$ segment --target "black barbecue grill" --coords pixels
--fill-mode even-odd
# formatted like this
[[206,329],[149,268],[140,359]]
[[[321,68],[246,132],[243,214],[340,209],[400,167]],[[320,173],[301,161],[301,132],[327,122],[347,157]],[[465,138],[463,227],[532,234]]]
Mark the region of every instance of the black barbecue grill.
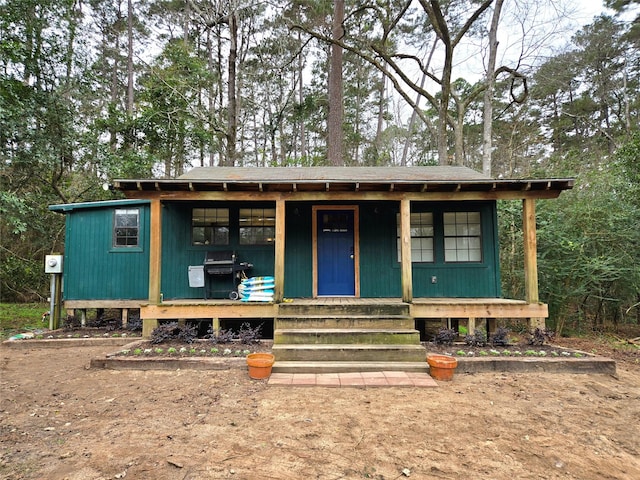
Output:
[[[223,292],[230,298],[234,300],[238,298],[237,286],[245,271],[250,269],[254,266],[247,262],[239,262],[236,254],[232,251],[209,251],[205,253],[204,263],[205,283],[204,296],[207,300],[208,293]],[[226,289],[216,290],[210,291],[213,278],[212,277],[229,282]]]

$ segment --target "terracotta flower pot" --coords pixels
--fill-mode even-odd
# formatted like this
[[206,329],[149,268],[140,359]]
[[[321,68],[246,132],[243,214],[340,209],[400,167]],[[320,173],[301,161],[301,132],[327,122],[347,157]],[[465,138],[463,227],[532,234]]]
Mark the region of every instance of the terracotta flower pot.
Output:
[[434,379],[444,381],[451,381],[453,378],[454,372],[457,365],[457,359],[451,356],[438,354],[429,354],[427,357],[427,362],[430,368],[429,373]]
[[248,373],[251,379],[264,379],[270,376],[272,368],[275,358],[273,354],[265,353],[252,353],[247,356]]

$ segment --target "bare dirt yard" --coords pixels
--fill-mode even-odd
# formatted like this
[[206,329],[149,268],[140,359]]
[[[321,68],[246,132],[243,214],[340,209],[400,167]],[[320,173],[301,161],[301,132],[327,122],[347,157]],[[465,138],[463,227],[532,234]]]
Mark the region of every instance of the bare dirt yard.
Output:
[[[265,381],[251,380],[238,362],[225,371],[116,371],[89,368],[90,360],[103,355],[113,347],[46,348],[9,348],[3,345],[0,349],[0,479],[92,480],[105,479],[195,480],[200,479],[481,479],[640,479],[640,366],[637,355],[618,357],[618,376],[528,373],[524,374],[487,373],[471,375],[456,375],[453,382],[440,382],[438,388],[313,388],[268,386]],[[607,353],[605,346],[580,344],[579,348]]]

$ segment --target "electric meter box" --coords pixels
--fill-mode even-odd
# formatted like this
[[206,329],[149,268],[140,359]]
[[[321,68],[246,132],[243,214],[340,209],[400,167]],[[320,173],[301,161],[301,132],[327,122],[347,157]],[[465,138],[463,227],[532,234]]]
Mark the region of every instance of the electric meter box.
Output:
[[58,274],[63,272],[63,255],[46,255],[45,260],[45,273],[52,274]]

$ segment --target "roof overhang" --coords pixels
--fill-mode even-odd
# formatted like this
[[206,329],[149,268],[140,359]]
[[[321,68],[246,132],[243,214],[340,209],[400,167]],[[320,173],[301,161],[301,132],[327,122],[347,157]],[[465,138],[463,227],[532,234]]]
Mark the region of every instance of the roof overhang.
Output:
[[396,194],[402,193],[423,194],[439,193],[446,194],[491,194],[491,198],[536,198],[552,198],[573,187],[574,179],[492,179],[465,167],[299,167],[287,168],[200,167],[176,179],[117,179],[112,186],[132,198],[158,197],[158,192],[171,193],[170,198],[179,199],[179,192],[185,192],[185,198],[193,198],[195,192],[244,192],[256,194],[269,194],[324,193],[337,192],[348,193],[355,198],[360,193],[364,196],[370,192]]
[[123,207],[137,205],[149,204],[149,200],[136,200],[126,199],[124,200],[113,200],[89,202],[49,205],[49,210],[60,213],[70,212],[76,210],[91,209],[109,207]]

